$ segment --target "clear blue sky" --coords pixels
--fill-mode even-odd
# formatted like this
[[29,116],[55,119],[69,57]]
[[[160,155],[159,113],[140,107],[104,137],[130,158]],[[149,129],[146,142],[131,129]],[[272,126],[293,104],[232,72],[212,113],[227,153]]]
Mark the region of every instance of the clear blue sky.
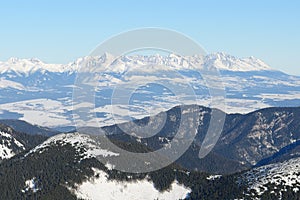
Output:
[[0,6],[0,60],[6,60],[10,57],[16,57],[27,58],[36,57],[48,63],[67,63],[81,56],[88,55],[90,51],[103,41],[111,36],[127,30],[143,27],[159,27],[171,29],[184,33],[198,42],[209,52],[216,52],[223,51],[239,57],[247,57],[252,55],[261,59],[270,64],[273,68],[300,75],[300,1],[254,0],[243,1],[239,0],[219,0],[193,1],[157,0],[145,1],[121,0],[117,1],[113,0],[97,1],[85,0],[53,0],[49,1],[35,0],[12,0],[8,1],[1,1]]

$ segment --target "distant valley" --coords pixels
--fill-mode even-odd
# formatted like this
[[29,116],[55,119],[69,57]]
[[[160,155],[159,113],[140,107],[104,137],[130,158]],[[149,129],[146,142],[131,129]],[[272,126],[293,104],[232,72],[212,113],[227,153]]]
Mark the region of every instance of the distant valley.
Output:
[[[100,87],[97,88],[95,109],[97,120],[101,126],[111,125],[115,123],[128,121],[128,109],[132,118],[139,119],[149,115],[148,110],[152,110],[152,115],[169,109],[177,105],[186,104],[196,104],[194,98],[181,96],[178,102],[174,99],[174,95],[166,88],[151,84],[146,84],[135,91],[129,104],[111,105],[110,99],[115,86],[125,83],[122,76],[129,71],[136,69],[137,64],[141,65],[141,69],[147,65],[161,65],[165,68],[175,70],[193,89],[198,104],[210,107],[210,96],[204,81],[198,71],[202,69],[219,69],[221,76],[219,82],[224,84],[226,97],[226,108],[219,108],[228,113],[247,113],[259,109],[269,107],[300,106],[300,77],[286,74],[282,72],[274,70],[262,61],[253,57],[240,59],[224,53],[216,53],[205,56],[196,56],[182,57],[172,54],[168,56],[125,56],[117,58],[109,54],[97,57],[87,57],[81,58],[72,63],[66,65],[58,64],[46,64],[37,59],[21,59],[13,58],[6,62],[0,62],[0,119],[21,119],[33,124],[55,128],[71,126],[75,125],[72,117],[73,109],[81,109],[85,106],[90,106],[92,110],[94,105],[73,102],[72,96],[78,69],[86,62],[93,62],[105,65],[112,64],[106,69],[102,70],[101,74]],[[112,110],[116,111],[118,115],[112,116]]]

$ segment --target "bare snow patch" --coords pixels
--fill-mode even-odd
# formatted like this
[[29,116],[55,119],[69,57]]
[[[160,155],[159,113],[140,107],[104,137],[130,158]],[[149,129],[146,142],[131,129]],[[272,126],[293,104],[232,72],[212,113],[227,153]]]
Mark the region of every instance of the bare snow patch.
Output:
[[206,178],[208,180],[213,180],[218,179],[222,177],[222,175],[211,175]]
[[171,186],[171,189],[161,192],[156,190],[152,182],[147,180],[140,180],[129,182],[125,182],[114,180],[108,180],[106,172],[96,169],[94,169],[97,178],[84,182],[78,186],[76,190],[73,190],[74,194],[79,198],[93,200],[103,199],[126,200],[141,200],[139,199],[148,200],[152,200],[156,199],[163,200],[169,200],[184,199],[192,190],[184,186],[177,183],[179,182],[174,181]]
[[21,189],[21,192],[24,193],[31,191],[34,193],[38,191],[39,189],[37,186],[37,181],[35,177],[29,180],[26,180],[25,183],[25,187],[22,191]]

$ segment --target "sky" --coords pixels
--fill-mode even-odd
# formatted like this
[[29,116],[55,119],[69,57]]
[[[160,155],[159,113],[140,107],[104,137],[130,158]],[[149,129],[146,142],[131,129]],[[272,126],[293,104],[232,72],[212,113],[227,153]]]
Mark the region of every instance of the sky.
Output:
[[80,57],[87,55],[102,42],[116,34],[137,28],[150,27],[166,28],[185,34],[203,46],[208,53],[223,52],[239,57],[245,57],[254,56],[261,59],[275,69],[281,70],[290,74],[300,75],[300,1],[294,0],[287,1],[269,0],[228,0],[224,1],[218,0],[208,0],[204,1],[198,0],[191,1],[161,0],[142,1],[130,0],[107,0],[103,1],[81,0],[25,0],[13,0],[7,1],[1,0],[0,5],[0,60],[5,61],[11,57],[28,58],[36,57],[47,63],[69,63]]

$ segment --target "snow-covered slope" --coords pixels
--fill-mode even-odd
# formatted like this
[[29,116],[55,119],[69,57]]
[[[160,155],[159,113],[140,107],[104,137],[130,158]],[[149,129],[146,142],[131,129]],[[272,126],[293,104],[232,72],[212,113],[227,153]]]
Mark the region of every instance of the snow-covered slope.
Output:
[[26,149],[25,148],[24,145],[10,134],[11,133],[5,132],[0,130],[0,160],[7,159],[8,159],[12,157],[21,151]]
[[[81,199],[95,200],[100,199],[113,199],[132,200],[147,199],[151,200],[155,199],[166,200],[184,199],[192,190],[174,180],[169,189],[164,191],[160,191],[156,189],[153,182],[150,177],[147,176],[142,179],[136,179],[128,175],[126,180],[122,181],[109,178],[109,174],[104,169],[92,168],[94,175],[89,177],[81,183],[75,185],[75,187],[70,187],[66,186],[71,192]],[[93,136],[77,133],[69,133],[67,134],[61,134],[53,136],[24,155],[24,159],[36,155],[43,157],[43,154],[48,151],[52,151],[54,146],[61,148],[68,146],[76,150],[76,156],[74,159],[73,163],[81,163],[82,161],[101,156],[104,157],[110,157],[119,156],[119,154],[106,149],[102,143],[96,140]],[[26,188],[21,191],[24,193],[28,190],[32,190],[34,192],[38,191],[31,180],[26,180]],[[108,171],[113,170],[113,167],[106,163],[105,167]],[[80,156],[80,160],[76,158]]]
[[219,53],[217,53],[211,54],[205,57],[204,61],[204,65],[210,65],[215,67],[219,69],[219,70],[238,71],[242,72],[251,71],[255,71],[272,70],[270,66],[269,66],[261,60],[252,56],[247,58],[238,58],[234,56],[232,56],[223,52]]
[[62,146],[69,145],[70,145],[75,148],[81,158],[81,160],[94,157],[101,156],[105,157],[110,156],[118,156],[119,154],[110,151],[102,148],[100,148],[101,144],[93,139],[88,135],[77,133],[64,133],[62,134],[56,135],[52,137],[51,137],[41,144],[29,151],[25,156],[25,157],[35,152],[42,153],[47,150],[50,146],[54,144],[58,144]]
[[53,72],[59,72],[70,71],[74,70],[68,66],[70,65],[56,64],[47,64],[36,58],[27,59],[11,58],[8,61],[4,62],[0,62],[0,72],[1,74],[9,72],[15,72],[25,74],[33,73],[39,70]]
[[257,168],[253,168],[255,169],[249,171],[244,175],[249,185],[248,190],[250,196],[258,195],[259,196],[265,193],[269,193],[270,194],[275,193],[281,195],[281,193],[287,191],[288,188],[295,192],[295,193],[299,192],[300,188],[300,158],[294,158],[281,163],[277,163],[264,166]]
[[155,188],[153,183],[150,179],[136,180],[130,180],[129,176],[128,181],[108,180],[108,175],[103,171],[94,168],[95,177],[88,180],[77,186],[77,189],[73,191],[78,198],[87,200],[96,200],[100,199],[107,200],[111,199],[118,200],[141,200],[139,199],[148,200],[155,200],[153,199],[162,200],[177,200],[186,198],[191,191],[192,190],[182,185],[175,181],[171,185],[170,190],[160,192]]

